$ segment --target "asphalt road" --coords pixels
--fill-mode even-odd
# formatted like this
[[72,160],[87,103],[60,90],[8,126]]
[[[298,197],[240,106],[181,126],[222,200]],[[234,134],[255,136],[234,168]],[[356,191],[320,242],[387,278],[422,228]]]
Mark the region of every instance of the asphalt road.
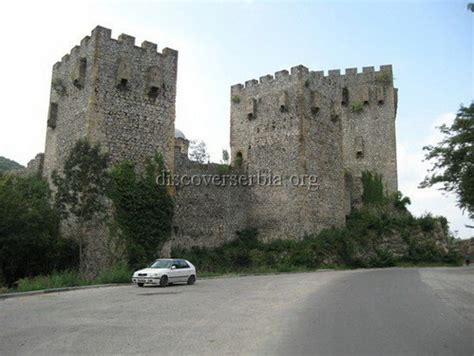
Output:
[[474,355],[474,268],[466,268],[392,269],[323,272],[199,280],[194,286],[181,286],[142,288],[129,286],[82,290],[0,300],[0,355],[57,354],[220,354],[347,355]]

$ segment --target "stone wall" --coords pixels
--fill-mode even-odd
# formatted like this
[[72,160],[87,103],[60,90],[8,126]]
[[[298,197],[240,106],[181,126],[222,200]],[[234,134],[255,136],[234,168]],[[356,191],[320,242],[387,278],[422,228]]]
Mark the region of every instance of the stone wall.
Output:
[[[248,227],[250,194],[248,187],[211,184],[179,186],[175,188],[175,206],[173,228],[172,246],[181,246],[185,247],[196,246],[202,246],[213,247],[229,241],[235,238],[236,232]],[[178,145],[175,155],[176,175],[201,176],[220,176],[237,172],[227,172],[224,166],[216,164],[200,164],[189,160],[186,154],[181,153]]]

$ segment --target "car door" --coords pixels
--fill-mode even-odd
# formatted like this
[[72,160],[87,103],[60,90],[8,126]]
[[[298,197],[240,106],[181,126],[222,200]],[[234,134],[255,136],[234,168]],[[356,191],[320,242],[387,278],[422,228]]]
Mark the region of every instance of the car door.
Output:
[[186,261],[181,260],[179,261],[180,269],[180,277],[182,282],[187,282],[188,279],[191,273],[191,269],[187,262]]
[[169,282],[173,283],[174,282],[179,282],[181,278],[180,273],[179,262],[175,260],[175,261],[172,262],[171,268],[169,274]]

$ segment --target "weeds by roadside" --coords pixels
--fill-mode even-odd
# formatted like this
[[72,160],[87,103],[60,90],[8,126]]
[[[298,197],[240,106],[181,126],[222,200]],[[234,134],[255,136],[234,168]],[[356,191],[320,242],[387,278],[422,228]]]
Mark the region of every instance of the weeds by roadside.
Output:
[[67,271],[57,272],[47,275],[42,275],[30,278],[23,278],[18,281],[16,287],[7,291],[12,292],[22,292],[57,288],[92,285],[97,284],[122,283],[130,283],[132,271],[124,264],[120,264],[110,269],[103,271],[96,279],[86,279],[81,276],[79,272],[75,271]]

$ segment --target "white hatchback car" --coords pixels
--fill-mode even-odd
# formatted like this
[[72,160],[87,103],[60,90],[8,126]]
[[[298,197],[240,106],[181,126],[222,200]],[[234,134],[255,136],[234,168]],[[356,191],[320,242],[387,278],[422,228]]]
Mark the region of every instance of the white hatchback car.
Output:
[[194,284],[196,280],[196,270],[193,264],[186,260],[182,259],[158,259],[147,268],[137,271],[133,273],[132,282],[141,287],[145,285],[158,285],[165,288],[168,284],[179,283],[186,283],[190,285]]

